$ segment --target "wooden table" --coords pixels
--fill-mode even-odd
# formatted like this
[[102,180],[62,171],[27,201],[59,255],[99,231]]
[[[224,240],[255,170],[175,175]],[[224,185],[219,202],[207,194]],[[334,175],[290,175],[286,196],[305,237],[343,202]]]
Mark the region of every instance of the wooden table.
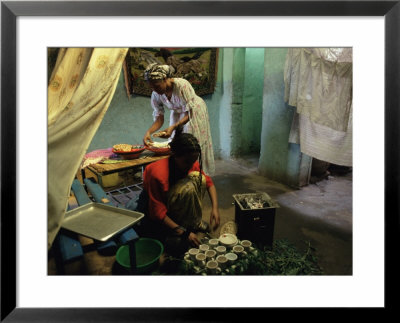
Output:
[[[107,188],[103,186],[103,182],[102,180],[104,176],[120,172],[139,168],[142,174],[145,166],[161,159],[168,158],[170,155],[162,155],[158,156],[151,152],[145,151],[139,157],[135,159],[127,160],[116,163],[100,163],[94,164],[87,166],[87,170],[91,172],[96,175],[98,183],[105,189]],[[82,175],[83,179],[86,177],[85,173],[86,172],[82,171]]]

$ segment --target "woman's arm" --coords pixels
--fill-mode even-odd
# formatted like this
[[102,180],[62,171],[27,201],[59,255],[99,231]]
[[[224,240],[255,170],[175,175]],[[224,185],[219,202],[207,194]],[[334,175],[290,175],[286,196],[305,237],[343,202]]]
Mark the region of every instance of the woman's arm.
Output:
[[185,116],[178,121],[178,122],[173,125],[170,126],[164,130],[162,131],[166,132],[166,134],[160,137],[165,138],[169,138],[172,134],[172,132],[180,126],[182,126],[186,124],[189,120],[189,116],[188,112],[185,112]]
[[148,143],[152,143],[151,134],[161,128],[161,127],[164,123],[164,115],[162,114],[160,115],[158,115],[153,123],[147,131],[144,136],[143,141],[144,145],[148,145]]
[[216,189],[214,185],[208,187],[207,191],[211,201],[212,207],[211,213],[210,216],[210,227],[212,227],[213,220],[215,222],[214,225],[213,229],[215,230],[219,225],[220,223],[220,219],[218,205],[217,193]]

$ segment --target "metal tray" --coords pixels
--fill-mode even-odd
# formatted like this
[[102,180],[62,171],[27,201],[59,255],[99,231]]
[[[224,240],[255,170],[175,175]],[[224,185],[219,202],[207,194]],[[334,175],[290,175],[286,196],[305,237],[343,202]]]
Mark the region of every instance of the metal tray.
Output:
[[140,221],[144,217],[143,213],[133,211],[108,205],[94,202],[76,208],[70,211],[66,212],[62,227],[66,229],[96,240],[103,241],[107,241],[118,233]]

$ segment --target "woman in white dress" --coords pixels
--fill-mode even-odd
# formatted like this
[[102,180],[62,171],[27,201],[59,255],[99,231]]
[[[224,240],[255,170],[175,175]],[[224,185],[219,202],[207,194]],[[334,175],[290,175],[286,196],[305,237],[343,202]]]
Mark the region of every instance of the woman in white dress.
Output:
[[174,71],[172,66],[166,65],[162,65],[154,63],[149,65],[144,72],[144,77],[153,91],[151,97],[151,105],[153,109],[153,123],[145,134],[143,141],[145,145],[151,145],[152,142],[151,135],[162,127],[164,123],[164,107],[171,109],[169,126],[161,132],[160,137],[172,139],[177,128],[183,126],[183,132],[190,133],[198,139],[201,147],[201,156],[203,165],[203,169],[206,174],[212,176],[215,170],[214,157],[207,107],[203,99],[197,96],[193,88],[189,82],[182,78],[171,78]]

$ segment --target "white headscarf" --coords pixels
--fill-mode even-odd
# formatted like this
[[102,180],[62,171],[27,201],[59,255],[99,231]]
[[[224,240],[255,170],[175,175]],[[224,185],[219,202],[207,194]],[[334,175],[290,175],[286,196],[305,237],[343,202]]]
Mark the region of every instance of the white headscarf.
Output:
[[144,72],[144,78],[146,81],[153,80],[162,80],[171,77],[175,71],[175,70],[172,66],[168,65],[163,65],[155,63],[151,63],[153,64],[148,65],[145,71]]

